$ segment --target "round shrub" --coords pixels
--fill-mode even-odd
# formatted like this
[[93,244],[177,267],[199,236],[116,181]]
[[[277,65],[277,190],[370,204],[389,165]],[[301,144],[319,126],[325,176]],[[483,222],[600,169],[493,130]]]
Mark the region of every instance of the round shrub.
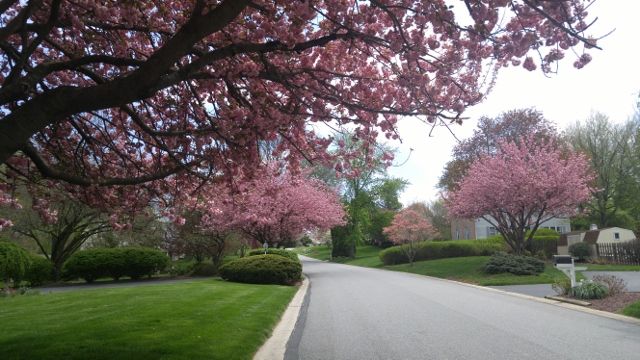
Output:
[[92,249],[80,251],[73,255],[65,264],[64,269],[65,277],[70,279],[77,278],[82,278],[89,283],[101,277],[110,277],[116,280],[123,276],[128,276],[133,279],[138,279],[144,276],[150,276],[157,272],[163,270],[168,264],[169,260],[165,253],[158,250],[149,248],[106,248]]
[[[294,252],[288,250],[273,248],[268,248],[267,250],[267,254],[269,254],[283,256],[295,261],[299,261],[298,255]],[[249,252],[248,256],[264,255],[266,250],[262,249],[254,249]]]
[[585,300],[592,299],[601,299],[606,297],[609,295],[608,288],[604,284],[591,281],[581,281],[581,283],[575,287],[571,289],[571,295],[576,298]]
[[31,263],[31,258],[26,250],[12,243],[6,242],[0,242],[0,279],[8,285],[12,280],[14,284],[18,284],[23,278]]
[[203,262],[201,263],[197,263],[193,265],[190,274],[193,276],[209,277],[214,276],[218,274],[218,269],[213,263],[207,262]]
[[590,246],[586,243],[582,242],[577,242],[579,243],[572,244],[569,248],[568,250],[571,255],[581,261],[591,256],[591,250]]
[[491,256],[488,262],[485,264],[484,271],[489,274],[510,273],[517,275],[536,275],[543,272],[545,266],[543,261],[532,257],[513,255],[502,252],[500,252]]
[[124,274],[133,279],[137,279],[144,276],[150,276],[165,269],[169,262],[169,259],[166,254],[158,250],[149,248],[117,248],[118,251],[122,252],[124,267]]
[[24,279],[29,282],[31,286],[37,286],[53,281],[53,276],[54,268],[52,263],[47,259],[43,257],[39,256],[31,255],[31,263],[25,274]]
[[294,261],[289,258],[280,255],[264,254],[241,258],[230,262],[222,266],[219,270],[221,277],[226,280],[238,282],[260,284],[283,284],[290,285],[301,279],[302,267],[299,261]]

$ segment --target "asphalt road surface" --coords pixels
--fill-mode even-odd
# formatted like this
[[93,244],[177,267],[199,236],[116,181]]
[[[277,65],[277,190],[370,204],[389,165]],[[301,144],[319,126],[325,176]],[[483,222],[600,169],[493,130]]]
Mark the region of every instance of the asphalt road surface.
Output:
[[486,290],[411,274],[321,262],[304,257],[304,271],[310,280],[310,289],[295,330],[289,341],[285,358],[290,359],[527,359],[640,359],[640,326],[595,315]]

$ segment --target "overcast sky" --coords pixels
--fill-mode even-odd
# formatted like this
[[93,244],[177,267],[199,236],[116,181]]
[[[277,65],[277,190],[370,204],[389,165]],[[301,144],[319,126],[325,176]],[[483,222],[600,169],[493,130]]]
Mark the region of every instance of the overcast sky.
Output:
[[[457,137],[462,139],[471,135],[478,118],[484,115],[492,117],[511,109],[533,107],[543,112],[546,118],[556,123],[560,130],[565,129],[568,125],[587,118],[591,112],[596,111],[606,114],[615,122],[623,122],[634,114],[637,97],[640,90],[640,60],[638,16],[640,12],[640,0],[597,0],[590,11],[590,15],[599,17],[591,33],[597,37],[615,29],[613,33],[599,42],[604,51],[591,50],[593,61],[580,71],[573,68],[574,55],[568,54],[561,63],[557,74],[546,77],[539,71],[529,72],[521,68],[505,68],[498,76],[496,86],[483,103],[467,111],[466,116],[471,117],[463,125],[452,127]],[[394,176],[405,178],[411,183],[400,198],[405,205],[415,201],[428,201],[438,198],[437,181],[456,141],[446,128],[438,128],[428,137],[429,128],[415,119],[406,118],[400,122],[399,128],[403,143],[397,144],[399,151],[395,162],[399,164],[405,162],[402,166],[392,167],[389,172]],[[410,148],[414,149],[409,157]]]

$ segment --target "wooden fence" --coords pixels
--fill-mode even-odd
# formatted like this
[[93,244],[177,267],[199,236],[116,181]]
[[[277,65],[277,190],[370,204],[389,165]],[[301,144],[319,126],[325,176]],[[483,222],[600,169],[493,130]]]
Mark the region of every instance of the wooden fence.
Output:
[[631,242],[619,243],[609,243],[595,244],[596,257],[611,263],[633,265],[640,265],[640,241],[636,240]]

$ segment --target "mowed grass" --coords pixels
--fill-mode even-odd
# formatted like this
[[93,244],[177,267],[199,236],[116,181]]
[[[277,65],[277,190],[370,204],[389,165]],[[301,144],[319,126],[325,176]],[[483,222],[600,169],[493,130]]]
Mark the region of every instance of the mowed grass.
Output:
[[640,301],[639,301],[626,306],[621,312],[625,315],[633,317],[640,318]]
[[408,264],[388,266],[384,269],[407,272],[454,280],[486,286],[514,285],[533,284],[542,284],[553,283],[556,277],[565,277],[562,273],[549,264],[545,265],[545,271],[538,275],[515,275],[507,273],[497,274],[487,274],[483,272],[483,267],[490,257],[487,256],[480,256],[476,257],[466,257],[450,258],[415,262],[412,267]]
[[640,265],[633,265],[611,264],[583,264],[579,263],[575,265],[579,267],[586,266],[588,271],[640,271]]
[[250,359],[269,335],[297,288],[285,286],[236,284],[214,279],[206,279],[163,285],[87,290],[0,299],[0,359]]

